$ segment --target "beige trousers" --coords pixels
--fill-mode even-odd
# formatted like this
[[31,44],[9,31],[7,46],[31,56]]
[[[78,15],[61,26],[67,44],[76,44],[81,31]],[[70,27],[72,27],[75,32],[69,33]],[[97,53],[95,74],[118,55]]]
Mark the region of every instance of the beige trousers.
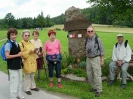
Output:
[[14,70],[9,69],[10,83],[10,99],[17,99],[18,95],[20,97],[23,95],[21,94],[22,88],[22,69]]
[[87,56],[86,63],[87,61],[87,66],[86,67],[88,79],[90,84],[91,84],[92,88],[96,89],[98,93],[99,92],[102,92],[102,84],[101,71],[100,60],[100,56],[93,58],[88,58]]
[[30,91],[30,89],[36,88],[36,86],[34,78],[35,73],[25,74],[24,72],[24,90],[26,91]]

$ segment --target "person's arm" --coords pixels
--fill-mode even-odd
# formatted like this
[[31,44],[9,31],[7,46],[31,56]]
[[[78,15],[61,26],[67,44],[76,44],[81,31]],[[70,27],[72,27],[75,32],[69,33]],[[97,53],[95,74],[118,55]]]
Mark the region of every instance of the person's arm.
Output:
[[132,51],[129,45],[130,44],[127,44],[126,51],[126,56],[123,61],[123,64],[125,62],[129,62],[131,59]]
[[22,53],[22,58],[24,59],[28,58],[28,57],[31,52],[32,51],[27,50],[24,44],[24,47],[20,41],[19,45]]
[[104,53],[104,47],[101,40],[100,41],[100,37],[98,40],[100,53],[100,62],[102,67],[104,64],[104,55],[105,51]]
[[21,57],[22,55],[22,53],[20,51],[19,53],[14,55],[10,55],[10,52],[6,51],[5,53],[6,57],[6,59],[13,59],[11,58]]
[[5,51],[6,59],[10,59],[18,57],[21,57],[22,55],[22,53],[20,51],[19,53],[14,55],[10,55],[10,43],[6,43],[5,47]]
[[112,60],[116,62],[117,62],[117,58],[116,53],[117,55],[116,50],[117,50],[115,44],[113,49],[112,56]]
[[58,40],[59,52],[61,55],[62,53],[62,49],[60,41]]

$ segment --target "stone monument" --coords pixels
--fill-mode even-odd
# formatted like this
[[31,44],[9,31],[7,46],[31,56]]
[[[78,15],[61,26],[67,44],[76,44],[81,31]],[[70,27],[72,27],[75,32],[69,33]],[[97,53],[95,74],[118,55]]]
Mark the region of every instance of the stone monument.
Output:
[[77,58],[81,58],[86,57],[85,46],[85,42],[87,35],[87,28],[90,24],[90,21],[86,18],[84,16],[81,12],[79,8],[76,8],[73,6],[69,8],[65,11],[66,21],[64,24],[64,30],[67,31],[68,31],[68,46],[69,54],[74,57]]

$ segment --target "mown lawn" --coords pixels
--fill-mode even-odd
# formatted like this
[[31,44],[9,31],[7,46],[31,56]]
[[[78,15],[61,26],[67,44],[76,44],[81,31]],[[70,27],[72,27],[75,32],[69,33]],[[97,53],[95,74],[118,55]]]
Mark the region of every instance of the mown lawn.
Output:
[[[89,92],[90,86],[88,83],[72,81],[68,80],[64,80],[62,81],[63,85],[63,87],[64,88],[60,89],[56,86],[57,84],[57,80],[58,79],[54,78],[55,86],[53,88],[49,88],[49,81],[45,76],[45,72],[43,71],[42,70],[41,77],[44,80],[41,82],[37,82],[37,86],[39,86],[39,87],[49,91],[62,93],[65,94],[70,95],[81,98],[82,99],[97,99],[94,96],[94,94]],[[133,99],[133,82],[128,81],[127,86],[128,87],[124,90],[121,89],[120,86],[121,83],[118,80],[115,85],[110,87],[107,86],[107,82],[103,82],[103,95],[98,99]],[[105,48],[105,56],[107,59],[106,61],[110,60],[111,58],[113,45],[115,44],[117,40],[116,39],[116,35],[119,33],[103,32],[97,32],[97,33],[102,40]],[[68,52],[68,47],[67,32],[63,31],[57,31],[57,35],[56,37],[61,41],[62,47],[62,51],[64,52]],[[47,35],[48,30],[47,29],[43,29],[45,30],[40,31],[40,35],[39,37],[42,41],[43,43],[47,40],[49,39]],[[128,39],[131,47],[133,50],[133,34],[124,33],[125,40]],[[0,57],[0,70],[7,72],[6,68],[6,62],[4,62]],[[20,42],[21,40],[21,34],[22,30],[19,30],[19,33],[17,41]],[[0,37],[2,37],[7,36],[4,34],[8,31],[0,31]],[[108,63],[106,63],[106,65],[102,68],[106,71],[108,71]],[[6,41],[2,41],[1,43],[0,41],[0,47],[4,42]],[[102,28],[104,29],[105,28],[101,27]],[[107,58],[108,56],[110,58]],[[30,40],[32,37],[31,35],[31,37]]]

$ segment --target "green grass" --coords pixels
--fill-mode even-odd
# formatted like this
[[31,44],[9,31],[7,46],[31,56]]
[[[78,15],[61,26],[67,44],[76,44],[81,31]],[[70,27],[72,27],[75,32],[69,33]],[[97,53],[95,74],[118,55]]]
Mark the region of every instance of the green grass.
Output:
[[[72,95],[73,96],[78,97],[81,99],[96,99],[94,96],[94,93],[90,93],[89,90],[91,88],[89,84],[88,83],[72,81],[70,80],[62,80],[63,88],[61,89],[60,90],[57,86],[57,80],[58,79],[54,78],[55,85],[53,88],[49,88],[49,80],[45,78],[45,73],[43,70],[41,73],[41,78],[44,80],[41,82],[37,82],[36,80],[37,86],[38,86],[48,91],[63,93],[68,95]],[[121,83],[118,80],[115,85],[111,87],[109,87],[107,86],[107,82],[103,82],[103,95],[97,99],[131,99],[132,99],[133,91],[133,83],[129,81],[127,83],[127,88],[124,90],[121,89],[120,86]],[[107,71],[108,74],[108,63],[109,63],[112,53],[113,45],[117,42],[116,35],[119,33],[106,32],[102,32],[102,31],[98,32],[97,30],[97,33],[103,42],[105,50],[105,57],[110,57],[110,58],[106,59],[107,62],[105,63],[106,65],[107,66],[103,67],[104,71],[103,72]],[[60,40],[62,45],[62,52],[68,52],[68,47],[67,32],[63,31],[57,31],[56,30],[57,34],[56,38]],[[39,37],[42,41],[44,45],[44,43],[45,41],[49,39],[47,35],[48,30],[47,29],[43,29],[43,31],[40,31],[40,35]],[[133,50],[133,34],[129,34],[125,32],[124,34],[125,40],[128,39],[131,47]],[[0,70],[1,70],[7,73],[7,68],[5,60],[4,62],[0,57]],[[19,32],[18,36],[17,41],[20,42],[22,38],[21,39],[21,34],[22,30],[19,30]],[[6,35],[5,33],[8,31],[1,31],[1,33],[0,37],[5,37]],[[0,41],[0,47],[4,42],[6,41],[2,41],[1,43]],[[104,31],[104,27],[101,27],[101,31],[103,28],[103,31]],[[29,38],[32,39],[32,36]],[[111,29],[108,30],[111,31]],[[36,78],[37,74],[35,77]]]

